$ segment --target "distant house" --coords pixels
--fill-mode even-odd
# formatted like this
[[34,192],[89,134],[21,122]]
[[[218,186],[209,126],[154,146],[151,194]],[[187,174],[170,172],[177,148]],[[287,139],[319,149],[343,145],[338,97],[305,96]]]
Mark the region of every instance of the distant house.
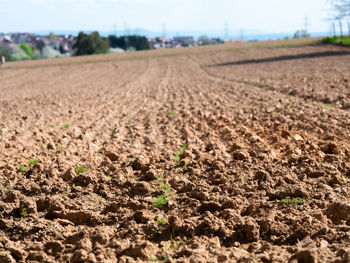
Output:
[[150,48],[158,49],[163,48],[168,48],[172,47],[171,42],[171,40],[165,37],[157,37],[153,39],[151,39],[149,40]]
[[11,36],[7,35],[5,35],[3,39],[3,42],[6,44],[11,44],[12,43]]
[[194,44],[194,40],[192,36],[183,36],[181,37],[174,37],[174,38],[173,42],[174,40],[175,45],[188,46],[193,46]]

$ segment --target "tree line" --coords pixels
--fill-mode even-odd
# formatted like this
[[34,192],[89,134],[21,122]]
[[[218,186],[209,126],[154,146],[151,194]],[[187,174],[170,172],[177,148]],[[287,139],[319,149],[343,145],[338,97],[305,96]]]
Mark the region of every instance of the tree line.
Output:
[[108,38],[100,36],[100,34],[96,31],[89,34],[85,34],[84,32],[80,32],[76,38],[73,47],[76,56],[82,55],[101,54],[109,52],[110,47],[115,48],[120,48],[124,50],[146,50],[150,48],[147,37],[134,35],[117,37],[112,35],[108,36]]

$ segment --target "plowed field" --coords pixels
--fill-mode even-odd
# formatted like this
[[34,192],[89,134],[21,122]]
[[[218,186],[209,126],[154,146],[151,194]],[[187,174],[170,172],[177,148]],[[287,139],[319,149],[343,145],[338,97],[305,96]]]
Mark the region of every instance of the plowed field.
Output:
[[350,49],[325,45],[275,42],[259,45],[253,43],[196,48],[15,63],[8,63],[6,69],[0,69],[0,262],[289,262],[350,262]]

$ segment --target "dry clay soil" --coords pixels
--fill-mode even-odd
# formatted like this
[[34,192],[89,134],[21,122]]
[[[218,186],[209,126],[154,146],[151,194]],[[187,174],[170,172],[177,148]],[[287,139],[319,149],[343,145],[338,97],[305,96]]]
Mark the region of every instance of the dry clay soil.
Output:
[[316,44],[298,44],[277,42],[262,44],[242,44],[101,56],[15,63],[8,63],[6,68],[0,70],[0,262],[283,262],[350,262],[350,48]]

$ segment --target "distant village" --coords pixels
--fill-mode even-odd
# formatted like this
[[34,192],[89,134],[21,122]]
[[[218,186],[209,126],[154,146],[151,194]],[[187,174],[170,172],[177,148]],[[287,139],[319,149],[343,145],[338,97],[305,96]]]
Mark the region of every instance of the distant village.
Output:
[[[5,56],[9,60],[18,60],[39,59],[71,56],[75,55],[74,44],[76,40],[76,37],[71,35],[56,35],[52,33],[46,36],[29,33],[0,33],[0,56]],[[187,47],[203,45],[207,45],[220,44],[226,42],[218,38],[209,38],[205,36],[200,37],[197,39],[191,36],[179,36],[171,39],[166,37],[159,37],[147,39],[148,45],[145,49],[161,49],[172,48]],[[131,46],[125,49],[119,47],[111,46],[108,53],[119,53],[136,50],[137,49]],[[226,40],[227,43],[230,40]]]

